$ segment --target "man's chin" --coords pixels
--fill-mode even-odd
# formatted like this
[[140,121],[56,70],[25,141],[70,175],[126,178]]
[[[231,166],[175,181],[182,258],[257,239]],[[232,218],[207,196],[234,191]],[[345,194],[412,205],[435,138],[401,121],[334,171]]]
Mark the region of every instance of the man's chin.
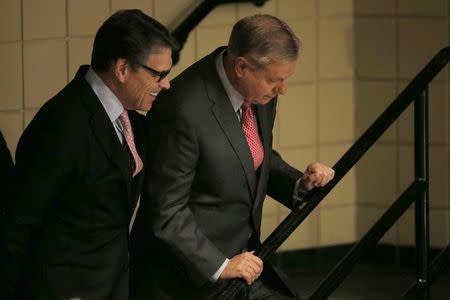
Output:
[[269,103],[274,97],[266,97],[260,101],[259,104],[260,104],[264,105]]
[[146,103],[142,103],[142,108],[140,109],[147,111],[149,111],[152,107],[153,103],[155,99],[152,95],[150,100],[145,102]]
[[150,111],[152,107],[152,103],[151,103],[145,107],[144,110],[146,111]]

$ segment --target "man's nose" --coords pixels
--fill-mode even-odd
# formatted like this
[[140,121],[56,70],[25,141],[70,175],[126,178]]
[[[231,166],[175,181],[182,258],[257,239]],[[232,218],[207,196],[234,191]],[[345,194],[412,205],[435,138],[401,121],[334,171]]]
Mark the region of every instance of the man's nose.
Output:
[[278,94],[282,94],[282,95],[286,93],[287,89],[287,85],[285,80],[284,80],[280,81],[280,82],[277,88],[277,90]]
[[166,76],[166,77],[162,79],[159,83],[159,86],[163,89],[169,89],[170,87],[170,80],[169,76]]

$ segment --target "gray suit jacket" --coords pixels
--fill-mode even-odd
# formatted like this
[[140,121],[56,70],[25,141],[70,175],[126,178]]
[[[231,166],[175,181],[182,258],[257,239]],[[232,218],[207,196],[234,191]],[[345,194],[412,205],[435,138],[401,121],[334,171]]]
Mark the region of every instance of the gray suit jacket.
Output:
[[[255,240],[259,240],[263,202],[267,193],[288,207],[292,206],[292,194],[296,180],[301,176],[301,172],[289,166],[272,148],[272,130],[274,123],[276,107],[276,98],[266,105],[254,107],[264,148],[265,159],[258,173],[254,171],[251,154],[238,119],[216,71],[215,59],[223,48],[219,48],[186,70],[171,82],[172,87],[161,95],[146,118],[151,133],[150,140],[152,151],[152,167],[144,188],[148,198],[143,201],[137,220],[134,236],[139,269],[146,264],[142,262],[148,259],[149,269],[138,271],[138,276],[149,277],[158,270],[152,280],[157,282],[153,287],[176,299],[182,295],[198,295],[198,291],[205,291],[218,285],[210,283],[209,279],[219,268],[226,258],[230,258],[248,248],[249,235]],[[152,248],[151,252],[142,251],[146,240],[150,241],[147,246]],[[152,289],[147,283],[143,288]],[[148,233],[152,227],[152,238]]]

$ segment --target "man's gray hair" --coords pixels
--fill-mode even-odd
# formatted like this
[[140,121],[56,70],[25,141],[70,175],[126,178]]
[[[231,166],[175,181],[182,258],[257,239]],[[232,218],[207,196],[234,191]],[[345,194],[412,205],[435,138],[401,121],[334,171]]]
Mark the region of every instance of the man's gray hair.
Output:
[[289,26],[283,21],[271,15],[258,14],[252,16],[246,17],[237,22],[234,26],[231,33],[228,45],[228,50],[231,55],[235,57],[242,56],[249,60],[253,64],[257,67],[263,67],[275,61],[286,62],[294,61],[298,58],[300,46],[300,41]]

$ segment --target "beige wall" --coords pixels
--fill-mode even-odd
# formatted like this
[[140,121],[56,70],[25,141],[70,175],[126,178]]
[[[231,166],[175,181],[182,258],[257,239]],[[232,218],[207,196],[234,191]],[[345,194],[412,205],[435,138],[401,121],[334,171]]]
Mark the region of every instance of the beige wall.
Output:
[[[175,67],[172,76],[220,45],[225,44],[233,23],[243,16],[259,12],[274,14],[286,20],[302,39],[303,48],[297,71],[290,81],[288,93],[281,97],[275,131],[275,146],[289,162],[301,169],[305,168],[308,162],[317,160],[333,165],[370,123],[401,90],[436,50],[448,44],[449,32],[449,0],[424,1],[420,0],[269,0],[263,8],[257,8],[250,4],[230,4],[222,6],[209,15],[190,36],[182,53],[180,64]],[[172,28],[199,0],[0,0],[0,128],[4,133],[10,148],[14,150],[21,132],[40,106],[66,84],[74,75],[79,65],[90,61],[91,46],[95,32],[103,20],[118,9],[136,7],[153,16]],[[411,114],[403,118],[382,138],[382,142],[350,173],[282,247],[286,249],[307,248],[352,242],[361,236],[407,184],[412,173],[411,154]],[[439,246],[449,243],[449,138],[448,69],[431,86],[431,207],[432,245]],[[412,211],[410,211],[383,241],[389,243],[411,244],[413,240]],[[267,201],[264,211],[263,232],[265,237],[289,212],[273,201]]]
[[[355,79],[356,111],[356,131],[359,135],[405,87],[438,50],[449,45],[449,1],[443,0],[424,1],[418,0],[379,1],[375,6],[373,1],[356,1],[355,26],[356,75]],[[364,158],[356,169],[357,187],[357,232],[360,237],[384,211],[406,188],[412,181],[414,176],[413,147],[413,110],[411,105],[400,120],[396,122],[382,138],[380,143]],[[449,221],[449,135],[449,71],[446,67],[431,84],[429,88],[430,114],[430,206],[431,246],[442,247],[450,242]],[[410,245],[414,243],[414,207],[412,207],[381,241],[390,244]],[[377,171],[373,172],[376,165]]]

